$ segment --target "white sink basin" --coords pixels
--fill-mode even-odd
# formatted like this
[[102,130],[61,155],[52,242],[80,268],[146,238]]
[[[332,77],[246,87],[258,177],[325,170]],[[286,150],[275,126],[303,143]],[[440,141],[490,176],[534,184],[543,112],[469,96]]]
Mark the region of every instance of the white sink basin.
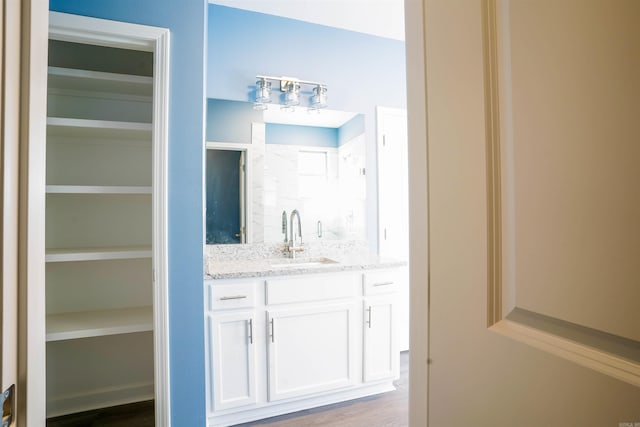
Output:
[[329,258],[322,257],[320,258],[307,258],[295,259],[279,260],[275,263],[271,263],[270,267],[275,269],[292,268],[303,268],[324,266],[325,265],[338,264],[338,262],[334,260]]

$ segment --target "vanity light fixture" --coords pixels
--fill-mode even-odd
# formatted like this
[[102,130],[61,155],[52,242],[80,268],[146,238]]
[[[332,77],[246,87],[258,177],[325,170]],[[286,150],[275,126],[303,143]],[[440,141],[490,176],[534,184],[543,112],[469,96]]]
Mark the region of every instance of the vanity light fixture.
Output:
[[261,75],[257,75],[254,109],[263,110],[267,108],[268,104],[272,102],[271,95],[272,82],[277,82],[273,86],[278,87],[282,93],[280,106],[283,110],[292,111],[300,104],[301,89],[303,85],[312,86],[312,91],[305,91],[312,94],[309,98],[309,111],[318,111],[323,108],[327,108],[327,87],[324,83],[300,80],[292,77],[274,77]]
[[254,104],[254,108],[258,110],[263,110],[267,108],[267,104],[271,102],[271,82],[266,79],[266,78],[258,76],[258,80],[256,82],[256,99]]

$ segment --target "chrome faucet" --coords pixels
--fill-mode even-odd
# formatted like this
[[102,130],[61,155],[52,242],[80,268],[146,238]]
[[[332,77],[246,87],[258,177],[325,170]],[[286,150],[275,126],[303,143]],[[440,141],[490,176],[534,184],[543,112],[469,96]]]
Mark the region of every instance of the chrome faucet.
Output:
[[[302,239],[301,222],[300,215],[297,209],[295,209],[291,212],[290,219],[290,224],[289,235],[290,239],[288,245],[288,250],[291,255],[291,258],[295,258],[296,252],[300,252],[304,250],[302,246]],[[297,229],[299,240],[298,245],[296,245],[296,236],[294,233],[294,216],[297,217]]]
[[287,217],[286,210],[283,210],[282,215],[282,231],[281,231],[284,235],[284,242],[287,243],[289,242],[287,231]]

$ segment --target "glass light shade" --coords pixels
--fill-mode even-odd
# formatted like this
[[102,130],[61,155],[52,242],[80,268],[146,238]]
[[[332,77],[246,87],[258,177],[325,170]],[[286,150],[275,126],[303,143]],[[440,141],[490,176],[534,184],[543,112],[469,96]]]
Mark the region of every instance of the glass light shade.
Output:
[[255,102],[262,104],[271,103],[271,83],[265,79],[259,79],[256,83],[256,98]]
[[327,88],[322,85],[317,85],[313,90],[314,94],[311,98],[310,104],[310,108],[315,110],[325,108],[328,106],[327,101]]
[[287,83],[285,90],[284,97],[284,106],[290,108],[299,105],[300,101],[299,97],[300,93],[300,84],[292,81]]

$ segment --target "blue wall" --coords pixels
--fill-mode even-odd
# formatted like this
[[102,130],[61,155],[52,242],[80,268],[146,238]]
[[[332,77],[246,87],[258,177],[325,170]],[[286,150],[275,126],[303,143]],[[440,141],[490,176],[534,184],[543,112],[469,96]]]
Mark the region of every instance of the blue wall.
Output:
[[339,128],[338,135],[339,145],[342,145],[346,143],[365,132],[365,122],[363,114],[358,114]]
[[256,75],[290,76],[305,80],[321,81],[328,85],[329,109],[369,113],[376,105],[400,108],[406,107],[406,82],[404,43],[400,41],[264,14],[216,5],[208,4],[207,87],[207,98],[213,98],[253,102]]
[[[289,76],[305,80],[319,81],[327,84],[329,109],[363,113],[367,140],[367,170],[373,171],[377,170],[375,106],[406,108],[405,42],[290,19],[217,5],[208,4],[207,64],[206,87],[207,98],[213,98],[238,101],[253,101],[256,75]],[[376,173],[367,174],[367,236],[370,248],[377,250],[377,188]]]
[[251,143],[252,133],[251,122],[263,122],[262,112],[253,109],[253,103],[212,99],[207,99],[206,124],[206,140],[216,142]]
[[[254,109],[253,104],[248,102],[207,99],[206,126],[206,133],[207,141],[220,142],[251,143],[252,133],[252,123],[263,123],[263,113]],[[337,147],[341,141],[346,142],[345,138],[341,140],[342,128],[333,128],[309,126],[301,126],[267,123],[265,126],[266,144],[302,145],[326,147]],[[342,126],[348,128],[352,132],[359,132],[355,136],[363,133],[363,117],[359,115]]]
[[324,147],[338,147],[338,129],[334,128],[307,126],[290,125],[267,123],[265,127],[265,144],[302,145]]
[[169,305],[170,327],[171,396],[172,424],[177,427],[205,425],[205,391],[203,309],[203,176],[204,104],[204,54],[206,15],[206,0],[117,0],[101,1],[73,0],[50,0],[50,10],[113,20],[163,27],[171,30],[169,132],[169,200]]

